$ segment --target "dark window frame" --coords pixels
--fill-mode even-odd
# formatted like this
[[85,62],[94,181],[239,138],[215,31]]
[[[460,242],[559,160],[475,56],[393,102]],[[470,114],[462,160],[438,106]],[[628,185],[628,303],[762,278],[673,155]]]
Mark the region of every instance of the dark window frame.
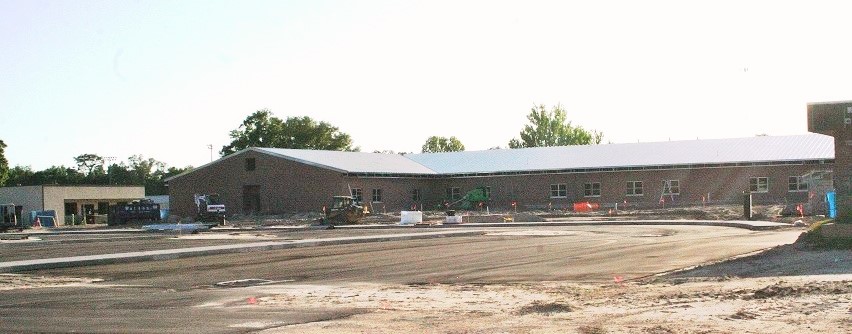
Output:
[[679,180],[664,180],[663,183],[663,195],[669,196],[676,195],[680,195],[680,187]]
[[788,176],[788,192],[809,192],[809,187],[807,183],[802,176]]
[[627,190],[626,195],[629,196],[644,196],[644,186],[643,181],[627,181]]
[[354,201],[359,202],[363,202],[363,192],[362,188],[351,188],[350,190],[350,194]]
[[565,183],[561,183],[557,184],[551,184],[550,187],[550,198],[554,198],[558,199],[563,198],[567,198],[567,184]]
[[749,191],[752,193],[769,193],[769,177],[751,177],[749,180]]
[[448,187],[446,190],[446,194],[448,199],[452,201],[458,200],[461,199],[461,192],[460,187]]
[[601,182],[589,182],[584,184],[584,197],[601,197]]

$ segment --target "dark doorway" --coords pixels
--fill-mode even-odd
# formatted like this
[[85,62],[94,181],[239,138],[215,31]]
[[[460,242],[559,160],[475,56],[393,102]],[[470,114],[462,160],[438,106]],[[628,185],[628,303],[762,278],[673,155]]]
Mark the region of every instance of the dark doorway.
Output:
[[255,214],[260,213],[261,209],[260,196],[260,185],[244,185],[243,188],[243,211],[242,209],[243,214]]
[[73,215],[79,215],[78,211],[77,204],[76,202],[66,202],[64,205],[64,213],[66,216]]
[[95,222],[94,218],[95,210],[95,205],[93,204],[83,204],[82,207],[83,212],[83,216],[85,220],[85,223],[89,224],[93,224]]
[[100,215],[104,215],[108,214],[109,210],[109,203],[107,202],[98,202],[97,207],[97,213]]

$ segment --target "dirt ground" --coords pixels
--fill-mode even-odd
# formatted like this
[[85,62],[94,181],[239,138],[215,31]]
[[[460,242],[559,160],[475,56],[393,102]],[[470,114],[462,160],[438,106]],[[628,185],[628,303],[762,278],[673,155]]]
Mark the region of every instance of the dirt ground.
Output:
[[759,253],[635,281],[625,281],[620,276],[605,284],[566,282],[528,282],[509,284],[434,284],[412,285],[351,284],[329,285],[276,285],[248,288],[257,294],[256,299],[222,302],[237,307],[293,307],[309,309],[360,309],[363,313],[335,320],[286,326],[264,330],[260,333],[580,333],[852,333],[852,250],[810,250],[791,243]]
[[583,333],[852,333],[852,251],[815,251],[798,249],[791,244],[765,252],[688,270],[630,282],[616,276],[609,284],[558,282],[533,282],[510,284],[442,284],[408,285],[347,284],[339,285],[288,285],[253,287],[259,297],[248,301],[223,301],[243,307],[277,307],[362,309],[364,313],[337,320],[266,329],[264,333]]
[[[635,333],[852,333],[852,250],[814,250],[790,244],[724,261],[630,281],[617,276],[608,282],[547,281],[486,284],[478,283],[438,284],[385,284],[350,282],[302,284],[293,282],[282,282],[233,289],[233,296],[197,304],[195,308],[235,312],[246,310],[285,310],[295,312],[328,312],[341,315],[297,324],[280,324],[273,320],[256,320],[232,325],[232,329],[264,333]],[[0,290],[70,286],[79,287],[103,287],[104,283],[97,279],[0,274]]]
[[852,327],[852,282],[848,277],[800,277],[785,280],[767,279],[714,280],[679,283],[618,283],[595,285],[558,282],[524,283],[508,285],[477,285],[473,284],[410,286],[389,286],[365,284],[354,284],[339,286],[267,286],[257,291],[263,296],[245,302],[245,307],[276,307],[296,305],[301,308],[335,309],[358,308],[367,312],[342,319],[266,329],[263,333],[572,333],[848,333]]
[[[278,283],[236,288],[237,295],[249,297],[229,297],[197,304],[195,308],[238,312],[245,309],[303,312],[330,311],[341,316],[295,324],[281,324],[273,320],[253,321],[238,324],[235,330],[263,333],[639,333],[649,334],[676,333],[852,333],[852,250],[812,250],[794,243],[723,261],[634,280],[615,276],[608,282],[546,281],[541,282],[400,284],[356,282],[312,283]],[[702,208],[676,208],[579,214],[553,211],[527,212],[541,217],[588,219],[666,219],[741,220],[741,208],[735,205]],[[90,287],[105,286],[99,279],[47,276],[0,274],[0,291],[65,286]],[[236,225],[297,225],[310,223],[314,216],[255,217],[236,221]],[[759,220],[792,223],[801,219],[803,226],[825,218],[819,217],[783,217],[780,206],[755,207]],[[396,223],[400,217],[389,214],[371,216],[364,223]],[[442,212],[428,212],[426,219],[441,220]]]

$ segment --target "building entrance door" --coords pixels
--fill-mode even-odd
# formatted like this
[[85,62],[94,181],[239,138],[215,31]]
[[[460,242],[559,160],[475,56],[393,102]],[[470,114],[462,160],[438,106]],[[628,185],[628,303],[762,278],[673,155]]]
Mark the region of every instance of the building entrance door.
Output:
[[260,185],[244,185],[242,194],[243,200],[243,214],[256,214],[261,212],[260,191]]

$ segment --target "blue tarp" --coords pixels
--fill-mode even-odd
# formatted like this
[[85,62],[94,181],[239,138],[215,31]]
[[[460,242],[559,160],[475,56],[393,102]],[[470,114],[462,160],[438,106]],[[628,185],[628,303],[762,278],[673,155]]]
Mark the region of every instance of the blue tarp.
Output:
[[826,195],[826,201],[828,205],[828,212],[829,218],[833,219],[837,217],[836,196],[836,192],[828,192]]
[[44,211],[30,211],[30,226],[34,225],[37,218],[38,218],[40,223],[42,227],[55,227],[56,214],[55,210],[48,210]]

